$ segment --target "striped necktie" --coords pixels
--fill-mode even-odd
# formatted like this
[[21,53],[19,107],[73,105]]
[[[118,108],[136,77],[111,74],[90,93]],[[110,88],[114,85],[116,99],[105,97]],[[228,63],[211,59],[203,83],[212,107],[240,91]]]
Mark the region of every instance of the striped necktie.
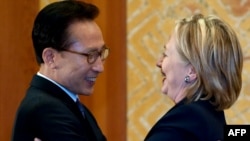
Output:
[[84,109],[84,108],[80,101],[79,100],[78,98],[76,102],[76,103],[84,118],[85,118]]

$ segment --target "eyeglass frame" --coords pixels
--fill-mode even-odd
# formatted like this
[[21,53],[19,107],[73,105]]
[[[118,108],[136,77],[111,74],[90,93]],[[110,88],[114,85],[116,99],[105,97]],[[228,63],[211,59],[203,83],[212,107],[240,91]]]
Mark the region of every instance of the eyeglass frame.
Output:
[[[70,50],[65,48],[60,49],[60,51],[64,51],[80,55],[88,57],[87,58],[87,62],[90,64],[94,64],[98,58],[99,57],[100,57],[103,62],[109,55],[109,50],[111,50],[107,47],[105,46],[103,47],[102,47],[101,51],[96,51],[98,50],[87,52],[89,53],[84,53]],[[95,57],[94,61],[91,62],[89,61],[91,57],[92,55],[92,57],[96,55],[97,54],[99,55],[96,57]],[[104,56],[105,54],[106,51],[107,53],[106,57]]]

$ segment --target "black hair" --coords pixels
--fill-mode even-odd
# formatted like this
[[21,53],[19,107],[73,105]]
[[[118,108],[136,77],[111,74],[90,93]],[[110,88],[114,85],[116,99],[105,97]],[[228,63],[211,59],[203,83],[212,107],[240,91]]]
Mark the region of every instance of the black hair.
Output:
[[42,58],[42,53],[45,48],[50,47],[55,49],[58,50],[65,48],[67,48],[68,36],[68,32],[67,32],[69,25],[76,21],[89,20],[93,20],[97,17],[99,13],[99,8],[92,4],[74,0],[68,0],[66,1],[60,1],[52,3],[48,5],[39,12],[34,22],[34,24],[32,34],[33,46],[35,51],[37,63],[39,64],[44,63],[43,59]]

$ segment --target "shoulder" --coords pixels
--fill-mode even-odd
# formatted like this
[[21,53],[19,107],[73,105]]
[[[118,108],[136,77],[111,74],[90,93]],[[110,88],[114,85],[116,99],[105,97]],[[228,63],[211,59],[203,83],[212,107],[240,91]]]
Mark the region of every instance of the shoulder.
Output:
[[[30,87],[27,91],[26,95],[19,106],[18,113],[20,113],[24,116],[28,117],[32,117],[33,121],[36,118],[41,119],[46,116],[61,115],[72,115],[72,109],[75,109],[73,100],[69,98],[64,98],[68,96],[66,94],[59,91],[57,94],[56,92],[50,93],[43,89],[36,87]],[[62,96],[57,96],[60,95]]]
[[216,119],[216,116],[220,115],[225,112],[221,111],[217,111],[215,107],[207,100],[198,100],[200,101],[189,102],[191,103],[186,102],[182,102],[176,105],[171,109],[169,111],[165,116],[169,117],[174,116],[178,116],[176,117],[183,116],[188,116],[186,117],[192,119],[195,118],[202,119],[207,120],[205,119],[211,116],[214,116]]
[[225,123],[224,115],[223,111],[221,112],[216,111],[215,108],[211,107],[211,104],[207,101],[196,101],[198,102],[185,103],[181,103],[176,105],[165,114],[154,126],[151,130],[150,132],[151,136],[160,137],[163,139],[171,139],[169,138],[175,139],[180,138],[181,141],[181,139],[180,135],[187,139],[193,140],[196,139],[206,140],[206,138],[210,139],[214,138],[214,137],[218,139],[219,137],[223,136],[223,127]]
[[217,123],[220,125],[225,123],[224,111],[217,111],[215,107],[208,101],[200,101],[202,100],[194,102],[188,103],[184,103],[178,104],[175,106],[168,112],[163,116],[160,122],[164,123],[180,125],[180,126],[190,128],[203,128],[203,126],[205,126],[210,127],[212,122]]

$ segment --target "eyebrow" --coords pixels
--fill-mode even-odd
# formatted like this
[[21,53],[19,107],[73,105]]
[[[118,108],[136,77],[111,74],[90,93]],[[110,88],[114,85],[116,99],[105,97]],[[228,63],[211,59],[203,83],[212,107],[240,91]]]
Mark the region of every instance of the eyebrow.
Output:
[[102,44],[102,46],[99,50],[99,47],[88,47],[91,49],[86,49],[87,52],[99,51],[100,50],[106,47],[107,47],[105,43],[103,46]]

